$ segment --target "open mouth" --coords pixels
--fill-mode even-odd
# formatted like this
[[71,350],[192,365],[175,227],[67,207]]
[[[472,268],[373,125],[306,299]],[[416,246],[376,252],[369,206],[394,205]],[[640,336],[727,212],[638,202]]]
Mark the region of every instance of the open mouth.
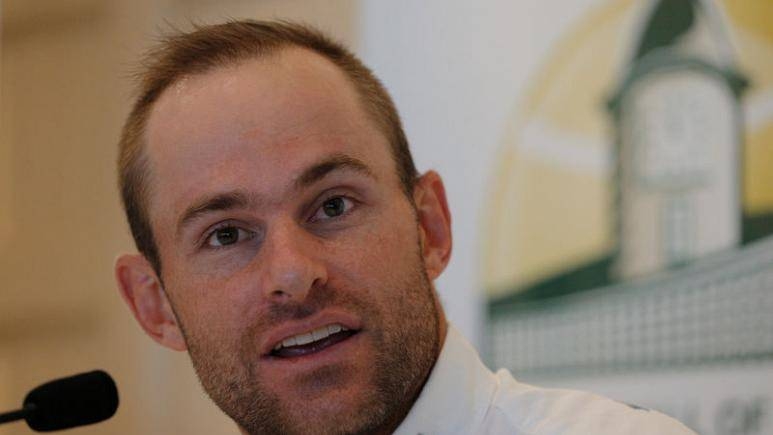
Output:
[[308,355],[319,352],[345,340],[356,334],[358,331],[349,329],[339,324],[330,324],[309,332],[289,337],[276,344],[269,355],[278,358],[293,358]]

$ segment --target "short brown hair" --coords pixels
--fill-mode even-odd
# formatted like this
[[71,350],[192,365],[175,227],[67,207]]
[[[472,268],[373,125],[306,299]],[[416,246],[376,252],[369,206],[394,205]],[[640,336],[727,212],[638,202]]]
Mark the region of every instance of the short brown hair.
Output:
[[281,21],[273,22],[244,20],[206,26],[196,26],[192,32],[177,32],[164,38],[159,45],[147,53],[142,64],[142,70],[139,74],[139,93],[123,128],[119,144],[119,183],[124,208],[137,248],[148,260],[160,276],[161,268],[158,250],[153,234],[147,209],[148,186],[147,181],[149,168],[144,149],[144,132],[153,104],[167,88],[185,76],[203,74],[215,68],[237,63],[244,60],[266,56],[288,47],[305,48],[321,55],[339,67],[353,84],[367,112],[389,141],[400,181],[406,194],[410,197],[417,174],[399,116],[393,102],[382,84],[364,64],[348,50],[319,31],[306,25]]

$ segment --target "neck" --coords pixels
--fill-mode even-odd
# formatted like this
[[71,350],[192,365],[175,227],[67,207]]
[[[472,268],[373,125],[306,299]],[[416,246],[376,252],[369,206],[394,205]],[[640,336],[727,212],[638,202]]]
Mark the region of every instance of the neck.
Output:
[[440,303],[439,299],[436,295],[434,299],[435,308],[437,313],[438,325],[438,351],[435,359],[439,358],[440,353],[442,350],[444,344],[448,329],[448,325],[443,308]]

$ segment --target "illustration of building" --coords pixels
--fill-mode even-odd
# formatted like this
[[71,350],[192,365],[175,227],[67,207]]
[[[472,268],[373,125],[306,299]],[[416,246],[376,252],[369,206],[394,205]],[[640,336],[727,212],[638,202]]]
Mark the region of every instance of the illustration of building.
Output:
[[507,293],[504,297],[491,300],[490,307],[508,306],[518,302],[554,297],[609,285],[627,279],[685,265],[708,254],[735,249],[773,234],[773,213],[752,215],[743,213],[741,190],[743,142],[742,115],[739,102],[748,83],[734,65],[734,57],[717,19],[713,19],[709,6],[698,0],[655,1],[632,56],[608,102],[609,113],[614,127],[615,170],[609,182],[615,200],[610,210],[615,216],[615,247],[604,255]]
[[508,367],[519,376],[529,379],[561,375],[589,375],[632,370],[647,370],[773,358],[773,238],[766,238],[741,250],[718,254],[679,269],[641,279],[564,296],[556,300],[539,300],[497,307],[489,325],[490,361],[493,367]]
[[773,219],[773,215],[744,215],[742,188],[743,123],[740,101],[747,86],[753,86],[753,76],[748,83],[736,66],[729,41],[708,4],[698,0],[656,0],[642,28],[641,35],[608,105],[615,132],[615,169],[610,184],[614,190],[615,248],[604,256],[549,277],[489,302],[488,361],[493,367],[506,367],[525,378],[566,374],[577,375],[744,360],[773,359]]
[[716,36],[720,33],[708,14],[699,14],[700,2],[686,0],[658,2],[647,25],[632,63],[610,105],[617,131],[617,181],[619,250],[616,254],[614,275],[622,279],[643,275],[686,263],[708,254],[738,247],[741,242],[741,168],[742,132],[739,100],[747,82],[734,68],[730,47],[721,45],[725,40]]

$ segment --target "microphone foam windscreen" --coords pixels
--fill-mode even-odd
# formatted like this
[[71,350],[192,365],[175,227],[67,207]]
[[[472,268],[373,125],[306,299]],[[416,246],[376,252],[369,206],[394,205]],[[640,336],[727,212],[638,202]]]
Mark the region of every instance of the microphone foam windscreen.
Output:
[[32,404],[34,411],[25,418],[31,429],[38,431],[51,431],[65,429],[98,422],[110,418],[116,411],[118,404],[118,395],[116,386],[110,375],[103,371],[98,370],[48,382],[34,389],[25,398],[24,403],[25,409]]

